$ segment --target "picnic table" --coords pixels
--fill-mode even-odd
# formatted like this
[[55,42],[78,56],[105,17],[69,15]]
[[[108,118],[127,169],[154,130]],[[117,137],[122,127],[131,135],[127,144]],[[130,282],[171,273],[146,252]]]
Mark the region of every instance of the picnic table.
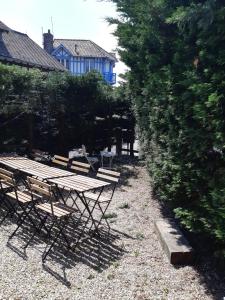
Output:
[[[53,178],[48,180],[48,182],[55,185],[57,189],[60,196],[61,196],[64,203],[66,202],[64,198],[63,193],[60,192],[60,188],[62,189],[66,189],[70,192],[68,193],[72,193],[74,192],[79,199],[80,199],[84,206],[86,211],[88,212],[88,217],[84,225],[84,231],[85,229],[88,223],[90,219],[92,222],[91,229],[93,225],[95,229],[98,233],[98,226],[97,226],[95,221],[93,215],[92,216],[93,209],[91,210],[89,206],[87,200],[86,202],[85,192],[87,192],[94,189],[96,193],[98,199],[98,197],[100,197],[103,191],[104,187],[108,186],[111,184],[110,183],[97,179],[96,179],[81,175],[76,175],[72,176],[57,178]],[[80,213],[83,217],[84,211]]]

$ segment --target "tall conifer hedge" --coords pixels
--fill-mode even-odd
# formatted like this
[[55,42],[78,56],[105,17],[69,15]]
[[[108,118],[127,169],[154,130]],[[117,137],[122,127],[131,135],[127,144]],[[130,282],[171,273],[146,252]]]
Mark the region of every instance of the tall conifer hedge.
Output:
[[120,54],[122,59],[131,69],[129,73],[129,82],[134,98],[136,116],[141,133],[142,142],[145,144],[148,164],[155,190],[160,197],[171,202],[176,215],[189,230],[201,232],[211,237],[225,252],[225,25],[225,1],[213,0],[202,1],[182,0],[113,0],[121,17],[116,20],[110,19],[109,21],[118,25],[115,34],[119,37]]

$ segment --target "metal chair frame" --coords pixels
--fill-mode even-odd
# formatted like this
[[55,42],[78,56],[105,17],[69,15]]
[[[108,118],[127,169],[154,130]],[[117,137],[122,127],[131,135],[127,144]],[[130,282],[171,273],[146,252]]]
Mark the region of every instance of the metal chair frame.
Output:
[[7,170],[0,168],[0,192],[1,190],[0,196],[1,200],[0,202],[0,206],[3,205],[5,206],[7,212],[0,222],[0,226],[10,214],[12,218],[13,216],[13,215],[17,213],[16,211],[15,204],[13,205],[11,202],[7,201],[6,193],[15,188],[15,183],[14,174],[11,172]]
[[[91,220],[91,224],[88,230],[89,233],[93,226],[95,229],[95,231],[98,235],[98,228],[96,222],[96,220],[94,219],[92,214],[93,210],[89,208],[87,200],[85,196],[84,197],[85,192],[78,192],[78,191],[71,188],[69,192],[70,193],[73,203],[72,207],[74,210],[74,204],[76,207],[76,211],[78,215],[79,213],[79,217],[75,224],[73,223],[75,226],[79,226],[82,223],[82,229],[80,234],[79,235],[75,244],[74,246],[73,244],[72,250],[75,250],[80,241],[80,240],[84,234],[85,230],[88,228],[88,224]],[[64,188],[59,185],[55,184],[54,185],[58,194],[62,200],[62,201],[66,206],[66,202],[68,198],[68,196],[65,200],[64,198],[62,190],[64,190]],[[82,210],[76,204],[77,199],[81,200],[82,205],[83,203],[84,209]],[[104,186],[99,188],[98,189],[99,192],[98,197],[100,197],[102,192],[103,192]],[[83,223],[82,222],[81,223],[82,219],[86,220]],[[75,198],[71,195],[75,194]],[[87,212],[87,216],[84,216],[86,212]]]
[[[40,223],[38,229],[32,236],[29,241],[30,244],[36,233],[41,231],[44,226],[46,233],[47,231],[47,235],[48,241],[51,237],[53,228],[57,227],[59,231],[55,236],[51,243],[47,243],[46,247],[42,256],[42,262],[44,263],[47,257],[58,240],[61,235],[67,244],[68,250],[70,249],[70,243],[67,236],[63,231],[64,231],[67,225],[69,220],[74,212],[74,210],[63,204],[57,207],[58,202],[53,201],[53,197],[56,201],[56,194],[53,190],[53,186],[49,184],[33,178],[29,177],[27,179],[29,183],[31,193],[39,193],[44,195],[46,201],[41,204],[36,205],[35,209],[38,216],[40,220]],[[51,219],[51,225],[48,229],[45,224],[50,217]],[[46,216],[42,217],[38,211],[40,211]]]
[[[88,206],[91,202],[94,202],[92,207],[91,214],[93,213],[95,209],[96,209],[100,210],[101,214],[96,226],[95,225],[95,230],[99,231],[98,230],[98,229],[102,222],[103,219],[108,227],[108,231],[110,231],[110,226],[108,220],[104,217],[114,195],[115,190],[119,181],[120,173],[118,172],[113,171],[104,169],[100,167],[96,176],[97,178],[106,180],[106,181],[111,183],[111,194],[107,197],[102,197],[100,192],[100,195],[96,197],[96,191],[95,189],[93,193],[86,192],[88,193],[84,193],[85,198],[88,199],[87,202]],[[91,227],[92,229],[93,225],[92,223]]]
[[[11,199],[15,200],[17,206],[15,210],[15,212],[18,216],[17,225],[16,229],[13,232],[9,237],[10,241],[15,235],[19,229],[24,223],[27,218],[33,226],[34,230],[38,230],[35,221],[32,219],[31,214],[31,210],[35,210],[35,206],[38,200],[40,200],[40,196],[36,194],[35,193],[35,197],[28,191],[30,190],[20,191],[16,185],[13,191],[13,192],[6,193],[6,196]],[[22,212],[20,215],[18,212],[18,208],[20,208]],[[25,243],[27,244],[23,248],[26,249],[29,243]]]
[[[80,173],[84,175],[87,175],[90,171],[90,169],[91,165],[86,163],[81,162],[73,159],[71,163],[68,168],[69,170],[76,171],[76,173]],[[77,207],[76,201],[78,197],[77,194],[72,191],[69,189],[62,188],[62,191],[60,191],[60,195],[62,199],[62,194],[64,191],[68,191],[68,194],[66,199],[63,199],[64,203],[66,204],[67,201],[69,197],[71,197],[74,204],[79,211],[78,205]],[[75,194],[75,199],[73,196]]]

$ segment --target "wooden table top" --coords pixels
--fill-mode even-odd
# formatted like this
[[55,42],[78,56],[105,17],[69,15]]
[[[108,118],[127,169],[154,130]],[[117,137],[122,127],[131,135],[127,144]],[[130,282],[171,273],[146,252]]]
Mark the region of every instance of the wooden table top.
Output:
[[110,183],[97,179],[82,175],[78,175],[72,172],[54,167],[51,167],[24,157],[9,156],[7,157],[0,157],[0,164],[1,164],[29,175],[44,179],[51,183],[68,188],[79,192],[83,192],[94,189],[99,188],[110,185]]
[[86,176],[80,175],[73,175],[75,176],[71,176],[58,178],[49,179],[48,182],[55,184],[59,186],[65,187],[78,192],[83,192],[98,188],[104,187],[110,185],[110,183],[98,179],[94,179]]
[[1,164],[15,170],[37,177],[44,179],[59,177],[68,176],[73,176],[76,175],[72,172],[71,172],[54,167],[51,167],[42,163],[34,161],[30,159],[23,157],[7,157],[1,158],[0,156],[0,164]]
[[30,159],[21,157],[15,158],[17,157],[11,158],[12,157],[8,158],[3,157],[5,158],[0,158],[0,164],[4,165],[11,168],[15,170],[20,170],[22,171],[28,169],[30,169],[43,168],[47,166],[39,162],[34,161]]
[[43,167],[38,169],[39,168],[32,169],[28,169],[24,170],[24,172],[30,175],[41,178],[47,180],[47,179],[60,177],[73,176],[75,175],[75,173],[64,170],[58,168],[47,166],[46,165],[43,169]]

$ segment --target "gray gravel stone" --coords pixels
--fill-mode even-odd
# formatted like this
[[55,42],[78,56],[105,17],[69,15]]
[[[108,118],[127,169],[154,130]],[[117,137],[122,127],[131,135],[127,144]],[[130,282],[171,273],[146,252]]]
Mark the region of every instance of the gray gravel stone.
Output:
[[[26,257],[21,256],[23,242],[20,232],[12,241],[13,247],[7,247],[7,240],[15,225],[9,222],[0,227],[0,299],[24,300],[35,299],[54,299],[98,300],[102,299],[119,300],[137,300],[158,299],[179,300],[216,299],[225,289],[225,285],[218,280],[212,279],[207,280],[205,275],[211,272],[207,266],[198,266],[198,270],[204,270],[200,273],[193,266],[179,267],[174,267],[168,263],[167,259],[162,250],[154,229],[154,220],[162,217],[159,204],[152,198],[148,175],[144,167],[122,166],[124,184],[117,190],[108,212],[118,215],[111,220],[112,232],[113,237],[107,242],[90,241],[81,246],[73,256],[66,257],[58,250],[56,256],[52,256],[47,261],[44,269],[41,262],[41,254],[44,248],[44,244],[40,242],[28,248]],[[130,208],[118,208],[127,203]],[[214,289],[213,293],[210,292],[210,284]]]

